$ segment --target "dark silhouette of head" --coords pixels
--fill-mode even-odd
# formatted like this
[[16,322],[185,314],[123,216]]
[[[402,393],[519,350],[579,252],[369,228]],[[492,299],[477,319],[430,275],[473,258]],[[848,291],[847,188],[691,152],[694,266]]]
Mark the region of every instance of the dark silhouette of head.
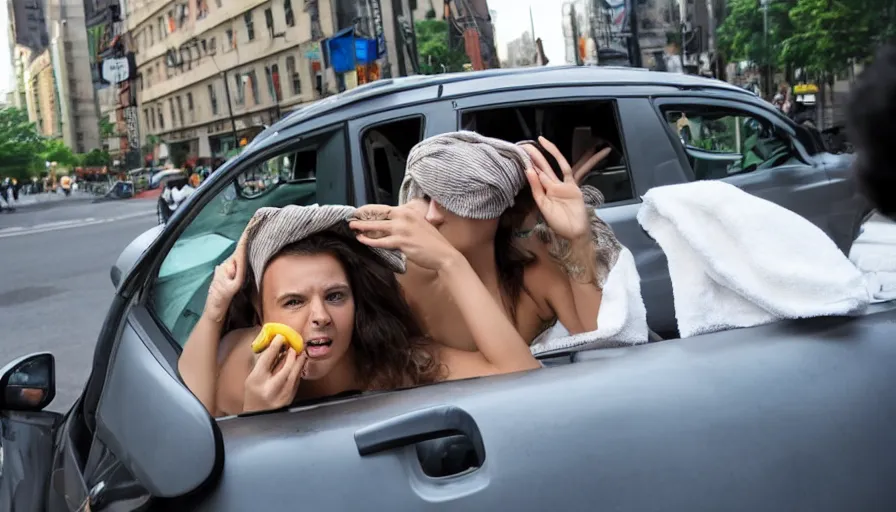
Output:
[[864,70],[851,92],[847,110],[849,136],[856,150],[855,172],[863,191],[874,204],[878,211],[892,219],[896,219],[896,163],[892,152],[893,142],[896,138],[896,44],[890,43],[878,51],[873,62]]

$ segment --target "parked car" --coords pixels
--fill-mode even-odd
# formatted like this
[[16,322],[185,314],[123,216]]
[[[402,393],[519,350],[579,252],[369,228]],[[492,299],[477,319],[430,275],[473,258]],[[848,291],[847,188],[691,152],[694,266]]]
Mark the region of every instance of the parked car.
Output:
[[[0,426],[3,432],[0,508],[12,510],[256,510],[632,510],[896,510],[893,490],[896,406],[896,304],[879,304],[861,317],[799,320],[618,349],[588,350],[573,348],[540,355],[547,369],[384,392],[356,394],[297,404],[287,409],[213,419],[180,381],[176,368],[181,348],[201,311],[214,267],[228,256],[255,209],[289,204],[395,202],[408,149],[423,137],[463,127],[514,140],[542,133],[570,152],[575,129],[585,127],[617,148],[615,156],[588,179],[608,196],[601,213],[636,256],[652,325],[675,321],[664,256],[634,220],[640,196],[651,187],[697,179],[723,179],[797,211],[820,226],[846,251],[862,214],[846,171],[849,157],[824,154],[805,133],[746,91],[697,77],[632,70],[575,67],[484,72],[384,80],[305,107],[261,134],[237,157],[226,163],[163,224],[150,229],[126,248],[110,272],[116,291],[97,343],[91,374],[79,399],[65,415],[41,411],[55,395],[52,355],[35,353],[0,369]],[[702,146],[684,145],[675,126],[682,113],[692,120],[691,134]],[[728,132],[747,128],[766,144],[758,149]]]

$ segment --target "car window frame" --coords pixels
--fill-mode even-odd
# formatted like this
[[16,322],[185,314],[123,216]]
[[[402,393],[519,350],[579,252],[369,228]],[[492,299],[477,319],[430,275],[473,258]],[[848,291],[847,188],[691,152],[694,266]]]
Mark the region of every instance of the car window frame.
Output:
[[[350,140],[348,134],[348,123],[343,120],[334,123],[310,127],[304,131],[301,125],[295,128],[295,133],[284,134],[283,140],[260,147],[253,152],[249,151],[238,156],[230,168],[209,183],[202,195],[192,200],[188,209],[178,209],[180,214],[176,219],[172,217],[157,241],[159,245],[153,253],[153,258],[143,277],[131,308],[139,307],[146,311],[158,330],[178,356],[182,353],[183,347],[178,343],[170,329],[161,319],[153,307],[152,300],[152,293],[162,265],[175,244],[200,213],[244,172],[253,166],[260,165],[273,158],[289,153],[294,153],[307,144],[307,140],[327,132],[342,131],[346,161],[351,162]],[[354,195],[351,163],[344,170],[346,182],[346,204],[350,204]],[[153,335],[152,343],[162,350],[157,339]]]
[[[678,156],[682,166],[687,169],[693,180],[696,179],[685,150],[677,134],[669,127],[665,117],[664,108],[679,106],[684,107],[689,106],[712,107],[743,112],[759,119],[770,125],[787,138],[794,150],[795,155],[802,164],[814,166],[813,161],[805,147],[799,139],[794,129],[777,116],[771,111],[752,103],[735,99],[681,94],[677,95],[664,95],[651,98],[651,103],[659,122],[663,124],[664,129],[677,143],[672,146]],[[770,170],[764,168],[762,172]]]
[[414,119],[421,119],[419,138],[418,143],[426,138],[426,132],[427,118],[425,114],[421,113],[410,113],[397,117],[393,117],[377,122],[366,124],[360,128],[358,140],[358,154],[360,155],[361,169],[364,174],[367,185],[366,195],[374,200],[379,203],[380,199],[377,195],[377,178],[373,171],[364,151],[364,139],[369,132],[381,126]]
[[566,87],[557,85],[549,87],[526,88],[497,92],[483,92],[452,100],[452,106],[455,114],[452,130],[459,130],[462,126],[462,118],[465,113],[481,110],[489,110],[519,106],[603,102],[611,103],[614,113],[615,121],[626,163],[626,169],[629,179],[631,198],[601,205],[601,209],[640,203],[636,178],[631,159],[630,144],[626,136],[621,113],[623,108],[620,100],[647,96],[652,88],[635,86],[626,88],[598,86]]
[[357,205],[371,204],[377,201],[375,186],[375,177],[370,173],[365,164],[362,141],[366,131],[380,125],[417,116],[424,116],[422,140],[437,134],[453,131],[451,108],[446,101],[427,101],[407,106],[375,111],[375,112],[350,119],[348,123],[348,132],[351,143],[352,161],[353,168],[361,171],[353,173],[356,195],[355,200]]

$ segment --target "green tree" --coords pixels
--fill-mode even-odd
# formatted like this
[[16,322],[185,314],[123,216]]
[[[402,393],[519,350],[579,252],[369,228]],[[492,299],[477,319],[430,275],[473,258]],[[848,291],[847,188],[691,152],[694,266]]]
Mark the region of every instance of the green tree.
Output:
[[95,149],[90,152],[82,156],[82,165],[86,167],[101,167],[110,165],[111,157],[109,153],[99,149]]
[[797,4],[797,0],[772,0],[768,8],[768,32],[766,45],[765,22],[760,0],[729,0],[728,5],[728,13],[723,22],[717,29],[717,47],[727,61],[748,61],[761,66],[771,65],[774,69],[796,64],[787,58],[782,51],[784,41],[793,35],[794,27],[789,15],[791,9]]
[[21,181],[38,174],[44,167],[44,162],[39,156],[44,147],[44,139],[38,132],[35,124],[30,122],[25,111],[12,107],[0,108],[0,176],[7,177],[13,177]]
[[415,28],[418,52],[420,56],[420,69],[423,74],[434,74],[446,72],[457,72],[463,70],[463,65],[469,62],[468,57],[462,49],[450,48],[449,43],[449,26],[447,21],[434,19],[426,19],[415,22]]
[[62,167],[75,167],[80,163],[80,159],[61,140],[55,139],[49,139],[45,141],[44,149],[41,153],[41,158],[46,161],[51,162],[55,162]]
[[117,130],[115,125],[106,117],[102,117],[100,120],[99,125],[101,136],[104,139],[115,137],[117,134]]
[[789,14],[795,32],[783,42],[782,51],[784,58],[798,63],[812,73],[828,79],[854,61],[864,61],[873,55],[875,47],[893,35],[896,22],[896,11],[891,0],[799,0]]

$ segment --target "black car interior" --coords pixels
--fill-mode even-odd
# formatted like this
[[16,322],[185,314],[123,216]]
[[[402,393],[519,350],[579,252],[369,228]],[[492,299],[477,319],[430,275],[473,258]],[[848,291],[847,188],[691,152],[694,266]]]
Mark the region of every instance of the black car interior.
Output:
[[463,113],[460,121],[462,129],[474,131],[484,135],[510,141],[536,140],[540,135],[553,142],[572,166],[585,150],[595,148],[599,150],[609,146],[613,150],[606,159],[595,166],[586,177],[583,183],[598,188],[604,195],[607,203],[629,200],[633,198],[632,184],[627,167],[627,161],[621,137],[615,105],[612,101],[590,101],[588,102],[538,104],[468,111]]

